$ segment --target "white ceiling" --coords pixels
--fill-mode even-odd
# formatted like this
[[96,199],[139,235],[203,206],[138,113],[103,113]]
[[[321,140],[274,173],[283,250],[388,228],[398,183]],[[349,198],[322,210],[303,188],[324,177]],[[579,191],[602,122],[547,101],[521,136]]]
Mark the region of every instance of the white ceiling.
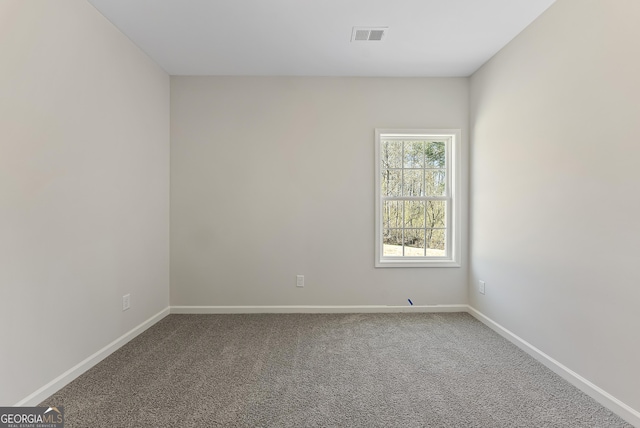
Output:
[[[551,5],[556,0],[89,0],[98,10],[171,75],[338,76],[469,76]],[[388,27],[388,32],[382,42],[351,42],[352,26]]]

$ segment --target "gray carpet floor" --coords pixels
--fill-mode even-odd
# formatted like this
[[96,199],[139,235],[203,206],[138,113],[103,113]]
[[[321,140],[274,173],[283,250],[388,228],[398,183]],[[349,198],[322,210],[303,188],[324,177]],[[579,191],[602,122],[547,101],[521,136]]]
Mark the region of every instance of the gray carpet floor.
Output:
[[242,315],[170,315],[42,403],[65,406],[65,427],[452,427],[632,427],[465,312],[448,314],[264,314]]

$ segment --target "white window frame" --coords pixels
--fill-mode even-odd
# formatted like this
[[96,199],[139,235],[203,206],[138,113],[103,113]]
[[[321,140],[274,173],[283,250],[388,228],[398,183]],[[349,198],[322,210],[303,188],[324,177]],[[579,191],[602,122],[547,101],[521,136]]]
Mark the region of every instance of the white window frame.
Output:
[[[460,267],[461,239],[460,233],[461,219],[460,201],[461,193],[461,129],[375,129],[375,267]],[[441,197],[429,196],[417,198],[393,198],[397,200],[447,200],[446,227],[446,255],[442,257],[430,256],[413,257],[403,256],[383,256],[383,224],[383,201],[389,199],[382,196],[381,187],[381,139],[390,139],[443,139],[446,143],[446,194]]]

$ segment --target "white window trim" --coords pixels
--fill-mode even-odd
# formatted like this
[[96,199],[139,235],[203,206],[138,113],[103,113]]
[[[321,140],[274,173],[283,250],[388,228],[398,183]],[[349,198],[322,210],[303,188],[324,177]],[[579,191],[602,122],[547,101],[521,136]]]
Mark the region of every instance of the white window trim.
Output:
[[[461,239],[461,144],[461,129],[375,129],[375,136],[375,267],[460,267]],[[448,175],[448,193],[445,198],[450,200],[450,209],[447,214],[447,257],[395,257],[383,256],[382,227],[381,167],[380,153],[381,149],[380,144],[381,136],[390,137],[421,137],[428,139],[446,137],[451,139],[451,143],[447,145]]]

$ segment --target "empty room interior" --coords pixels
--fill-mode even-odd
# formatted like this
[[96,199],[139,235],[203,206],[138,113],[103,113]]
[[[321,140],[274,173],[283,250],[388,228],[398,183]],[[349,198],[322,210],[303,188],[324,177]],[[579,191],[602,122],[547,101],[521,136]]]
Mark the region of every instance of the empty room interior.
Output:
[[640,2],[636,0],[269,0],[59,0],[0,0],[0,405],[3,409],[42,406],[63,409],[65,427],[348,426],[359,427],[484,426],[640,427],[640,253]]

